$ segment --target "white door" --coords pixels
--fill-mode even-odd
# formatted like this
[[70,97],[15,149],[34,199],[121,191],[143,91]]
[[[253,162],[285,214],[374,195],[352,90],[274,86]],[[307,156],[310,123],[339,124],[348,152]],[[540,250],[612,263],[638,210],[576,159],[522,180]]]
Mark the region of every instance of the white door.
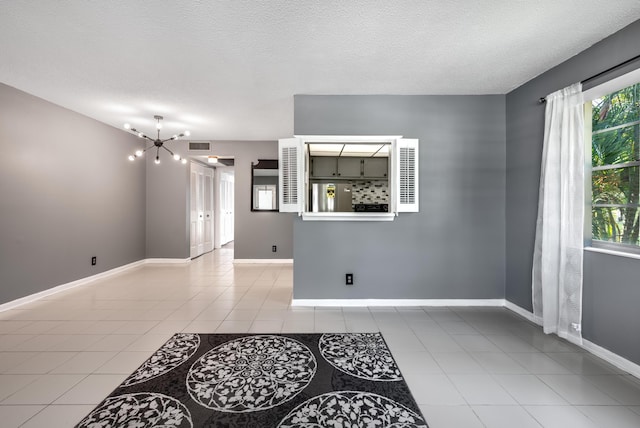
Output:
[[203,240],[204,252],[212,251],[214,246],[214,217],[213,188],[214,174],[212,168],[206,168],[205,172],[203,176],[204,182],[203,190],[204,194],[204,204],[203,208],[204,214],[204,232]]
[[200,255],[204,253],[204,171],[200,168],[198,168],[197,175],[197,194],[196,198],[197,212],[197,231],[196,235],[197,245],[197,255]]
[[222,171],[220,178],[220,231],[220,245],[224,245],[234,239],[234,175],[233,171]]
[[190,175],[190,258],[198,257],[198,256],[213,249],[213,236],[214,232],[213,227],[214,218],[213,203],[213,170],[196,163],[192,163]]
[[197,207],[197,196],[198,174],[196,168],[192,162],[191,166],[190,177],[190,257],[193,258],[198,256],[197,239],[197,220],[198,216]]

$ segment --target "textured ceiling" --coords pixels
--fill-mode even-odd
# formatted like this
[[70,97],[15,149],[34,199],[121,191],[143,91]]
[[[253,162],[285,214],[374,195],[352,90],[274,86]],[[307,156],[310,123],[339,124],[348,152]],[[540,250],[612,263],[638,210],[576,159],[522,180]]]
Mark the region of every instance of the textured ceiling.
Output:
[[119,128],[126,122],[152,133],[154,113],[165,115],[165,132],[169,134],[189,128],[193,139],[263,140],[289,136],[293,133],[293,94],[504,94],[640,18],[640,0],[412,0],[404,1],[345,0],[203,1],[77,0],[5,1],[0,1],[0,81]]

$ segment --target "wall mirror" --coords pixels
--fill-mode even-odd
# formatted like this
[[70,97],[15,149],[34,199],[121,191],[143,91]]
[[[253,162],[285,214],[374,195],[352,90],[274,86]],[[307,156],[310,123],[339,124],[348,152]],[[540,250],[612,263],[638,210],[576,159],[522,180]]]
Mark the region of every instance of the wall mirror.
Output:
[[260,159],[256,164],[252,162],[251,166],[252,170],[252,190],[251,211],[278,211],[278,196],[277,192],[278,186],[278,160],[268,160]]

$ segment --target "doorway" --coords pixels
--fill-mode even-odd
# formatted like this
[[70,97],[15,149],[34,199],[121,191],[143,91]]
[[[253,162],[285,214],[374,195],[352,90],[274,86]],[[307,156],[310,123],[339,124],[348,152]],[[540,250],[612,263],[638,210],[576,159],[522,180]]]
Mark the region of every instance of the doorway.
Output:
[[229,166],[216,168],[216,183],[217,195],[216,200],[217,204],[216,215],[216,233],[215,248],[220,248],[234,240],[234,185],[235,179],[234,168]]
[[215,173],[214,169],[206,167],[196,162],[192,162],[190,168],[190,257],[194,258],[213,250],[214,246],[214,223],[215,219],[214,210],[214,177]]

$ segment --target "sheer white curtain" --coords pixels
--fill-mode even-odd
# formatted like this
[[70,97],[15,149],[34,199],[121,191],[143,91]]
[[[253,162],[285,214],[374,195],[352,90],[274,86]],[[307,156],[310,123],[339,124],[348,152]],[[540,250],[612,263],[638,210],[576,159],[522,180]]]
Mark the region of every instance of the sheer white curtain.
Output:
[[553,93],[546,97],[544,141],[540,183],[532,278],[532,287],[534,314],[541,321],[545,333],[555,333],[574,342],[581,343],[583,254],[584,198],[584,104],[581,84],[579,83]]

